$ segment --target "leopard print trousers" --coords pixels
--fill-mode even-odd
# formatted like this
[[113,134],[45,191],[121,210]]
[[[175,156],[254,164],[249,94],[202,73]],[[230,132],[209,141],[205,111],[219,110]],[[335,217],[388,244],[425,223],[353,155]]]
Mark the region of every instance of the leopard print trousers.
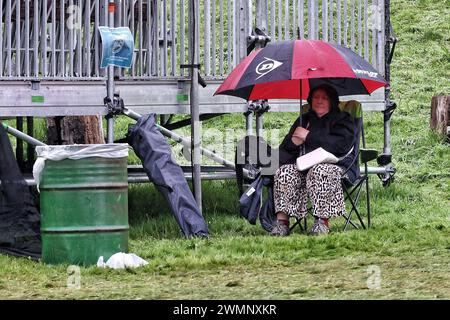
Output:
[[306,172],[299,172],[295,164],[288,164],[280,167],[275,174],[274,183],[274,192],[275,212],[281,212],[293,217],[302,218],[306,216],[308,199],[311,201],[313,210],[312,214],[316,217],[323,218],[329,218],[341,216],[346,213],[342,186],[341,181],[341,175],[343,171],[339,166],[331,164],[317,164]]

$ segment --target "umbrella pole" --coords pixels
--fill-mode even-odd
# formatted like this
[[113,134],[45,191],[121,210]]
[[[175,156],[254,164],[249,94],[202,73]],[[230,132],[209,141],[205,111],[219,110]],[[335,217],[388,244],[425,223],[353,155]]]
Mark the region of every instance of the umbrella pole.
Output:
[[[301,127],[303,126],[302,119],[303,112],[302,103],[302,81],[300,78],[300,101],[299,122],[299,126]],[[304,144],[302,144],[300,148],[300,154],[298,155],[302,156],[303,155],[305,150],[304,148]]]
[[302,81],[300,78],[300,104],[299,115],[300,117],[299,126],[302,127]]

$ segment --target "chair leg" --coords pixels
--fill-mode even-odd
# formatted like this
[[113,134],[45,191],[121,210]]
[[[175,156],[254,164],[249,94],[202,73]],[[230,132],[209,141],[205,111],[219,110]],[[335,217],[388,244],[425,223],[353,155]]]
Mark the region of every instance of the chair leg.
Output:
[[346,220],[346,222],[343,229],[344,232],[347,228],[350,223],[355,229],[358,229],[358,226],[351,221],[351,217],[354,211],[356,212],[355,206],[350,196],[347,191],[348,190],[345,190],[346,194],[346,199],[348,199],[351,201],[352,207],[348,216],[343,215]]
[[344,227],[343,231],[347,231],[346,230],[348,226],[348,224],[350,224],[356,229],[358,229],[358,226],[354,224],[351,220],[351,212],[348,217],[344,215],[345,220],[346,218],[346,223]]
[[[350,224],[355,228],[358,229],[357,225],[356,225],[351,221],[351,217],[353,212],[354,211],[363,229],[366,229],[365,225],[357,208],[357,203],[359,203],[359,200],[363,183],[364,183],[367,178],[366,176],[365,178],[358,183],[349,193],[347,189],[346,189],[344,185],[343,184],[345,195],[345,200],[349,200],[351,204],[352,209],[350,211],[349,215],[344,217],[346,220],[346,222],[343,230],[345,231],[347,228],[349,223]],[[356,192],[356,194],[355,198],[351,198],[354,192]]]
[[[361,216],[357,207],[357,205],[359,202],[362,189],[362,182],[359,187],[359,189],[355,198],[354,201],[351,198],[350,200],[352,203],[352,205],[354,208],[355,213],[363,229],[366,229],[366,227]],[[367,179],[367,177],[364,178]]]
[[366,227],[364,223],[358,210],[356,208],[355,213],[363,229],[366,229]]
[[290,228],[290,232],[291,231],[298,225],[301,230],[303,231],[303,229],[301,225],[301,220],[303,219],[296,218],[295,217],[296,221]]
[[[308,205],[307,209],[307,213],[304,217],[300,218],[295,218],[296,220],[294,224],[290,227],[290,231],[291,231],[298,225],[302,233],[307,231],[307,220],[308,214],[312,214],[312,206],[310,205]],[[303,221],[303,227],[301,223],[301,222]]]
[[366,196],[367,214],[367,223],[369,229],[371,226],[371,213],[370,202],[369,185],[369,179],[367,175],[365,180],[366,186]]
[[[290,231],[292,231],[297,225],[300,229],[302,233],[303,232],[307,230],[307,216],[306,216],[302,218],[295,218],[296,220],[294,224],[290,227]],[[303,222],[303,227],[302,224],[302,220]]]
[[[351,221],[351,216],[353,212],[353,206],[352,209],[350,211],[348,216],[347,217],[344,213],[343,217],[344,217],[346,221],[344,226],[343,231],[346,231],[347,228],[349,223],[350,223],[356,228],[357,228]],[[345,201],[350,198],[350,195],[347,189],[344,184],[345,183],[342,183],[342,187],[344,191],[345,194],[344,199],[344,203],[345,205]]]

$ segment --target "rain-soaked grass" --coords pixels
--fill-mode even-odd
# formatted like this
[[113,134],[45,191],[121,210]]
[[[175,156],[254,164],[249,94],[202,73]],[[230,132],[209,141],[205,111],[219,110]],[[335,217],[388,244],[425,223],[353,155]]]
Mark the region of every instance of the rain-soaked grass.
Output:
[[[431,96],[441,93],[450,94],[450,11],[448,1],[415,0],[392,1],[392,21],[399,40],[392,66],[392,95],[399,106],[392,119],[392,141],[393,161],[397,170],[395,182],[388,187],[383,187],[376,176],[371,176],[373,227],[369,230],[338,231],[339,221],[333,221],[333,232],[327,237],[309,237],[296,231],[290,238],[269,238],[259,225],[250,225],[239,216],[235,181],[203,182],[204,214],[212,235],[209,239],[183,239],[163,199],[150,184],[130,186],[130,250],[148,261],[148,265],[138,269],[115,271],[92,267],[80,269],[80,289],[74,288],[74,274],[68,272],[68,265],[50,266],[25,259],[0,255],[0,298],[7,299],[252,299],[420,299],[450,299],[450,146],[442,137],[428,130]],[[368,147],[382,150],[382,114],[365,114],[366,134]],[[242,115],[227,115],[204,123],[204,128],[223,128],[241,131],[245,125]],[[267,128],[286,130],[297,114],[274,114],[266,115]],[[117,138],[123,136],[129,121],[120,119]],[[41,122],[38,130],[45,128]]]

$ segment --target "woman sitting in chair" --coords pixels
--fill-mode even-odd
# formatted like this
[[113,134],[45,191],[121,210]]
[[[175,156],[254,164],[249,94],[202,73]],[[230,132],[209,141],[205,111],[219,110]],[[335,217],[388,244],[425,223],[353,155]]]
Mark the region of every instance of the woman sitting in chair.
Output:
[[[299,118],[296,120],[280,146],[280,167],[277,171],[274,178],[274,193],[275,211],[277,215],[277,223],[270,234],[274,236],[286,236],[290,235],[289,217],[304,218],[307,213],[307,203],[309,198],[312,204],[312,211],[315,221],[309,234],[314,235],[325,234],[329,232],[328,220],[333,217],[337,217],[345,214],[345,207],[343,191],[341,181],[341,177],[346,168],[353,162],[354,156],[351,151],[355,141],[355,125],[352,117],[339,109],[339,98],[335,89],[327,85],[320,85],[310,91],[307,101],[312,108],[302,118],[302,127],[299,126]],[[300,172],[297,168],[296,161],[303,145],[306,153],[321,147],[337,157],[346,157],[335,164],[322,163],[314,166],[308,170]]]

